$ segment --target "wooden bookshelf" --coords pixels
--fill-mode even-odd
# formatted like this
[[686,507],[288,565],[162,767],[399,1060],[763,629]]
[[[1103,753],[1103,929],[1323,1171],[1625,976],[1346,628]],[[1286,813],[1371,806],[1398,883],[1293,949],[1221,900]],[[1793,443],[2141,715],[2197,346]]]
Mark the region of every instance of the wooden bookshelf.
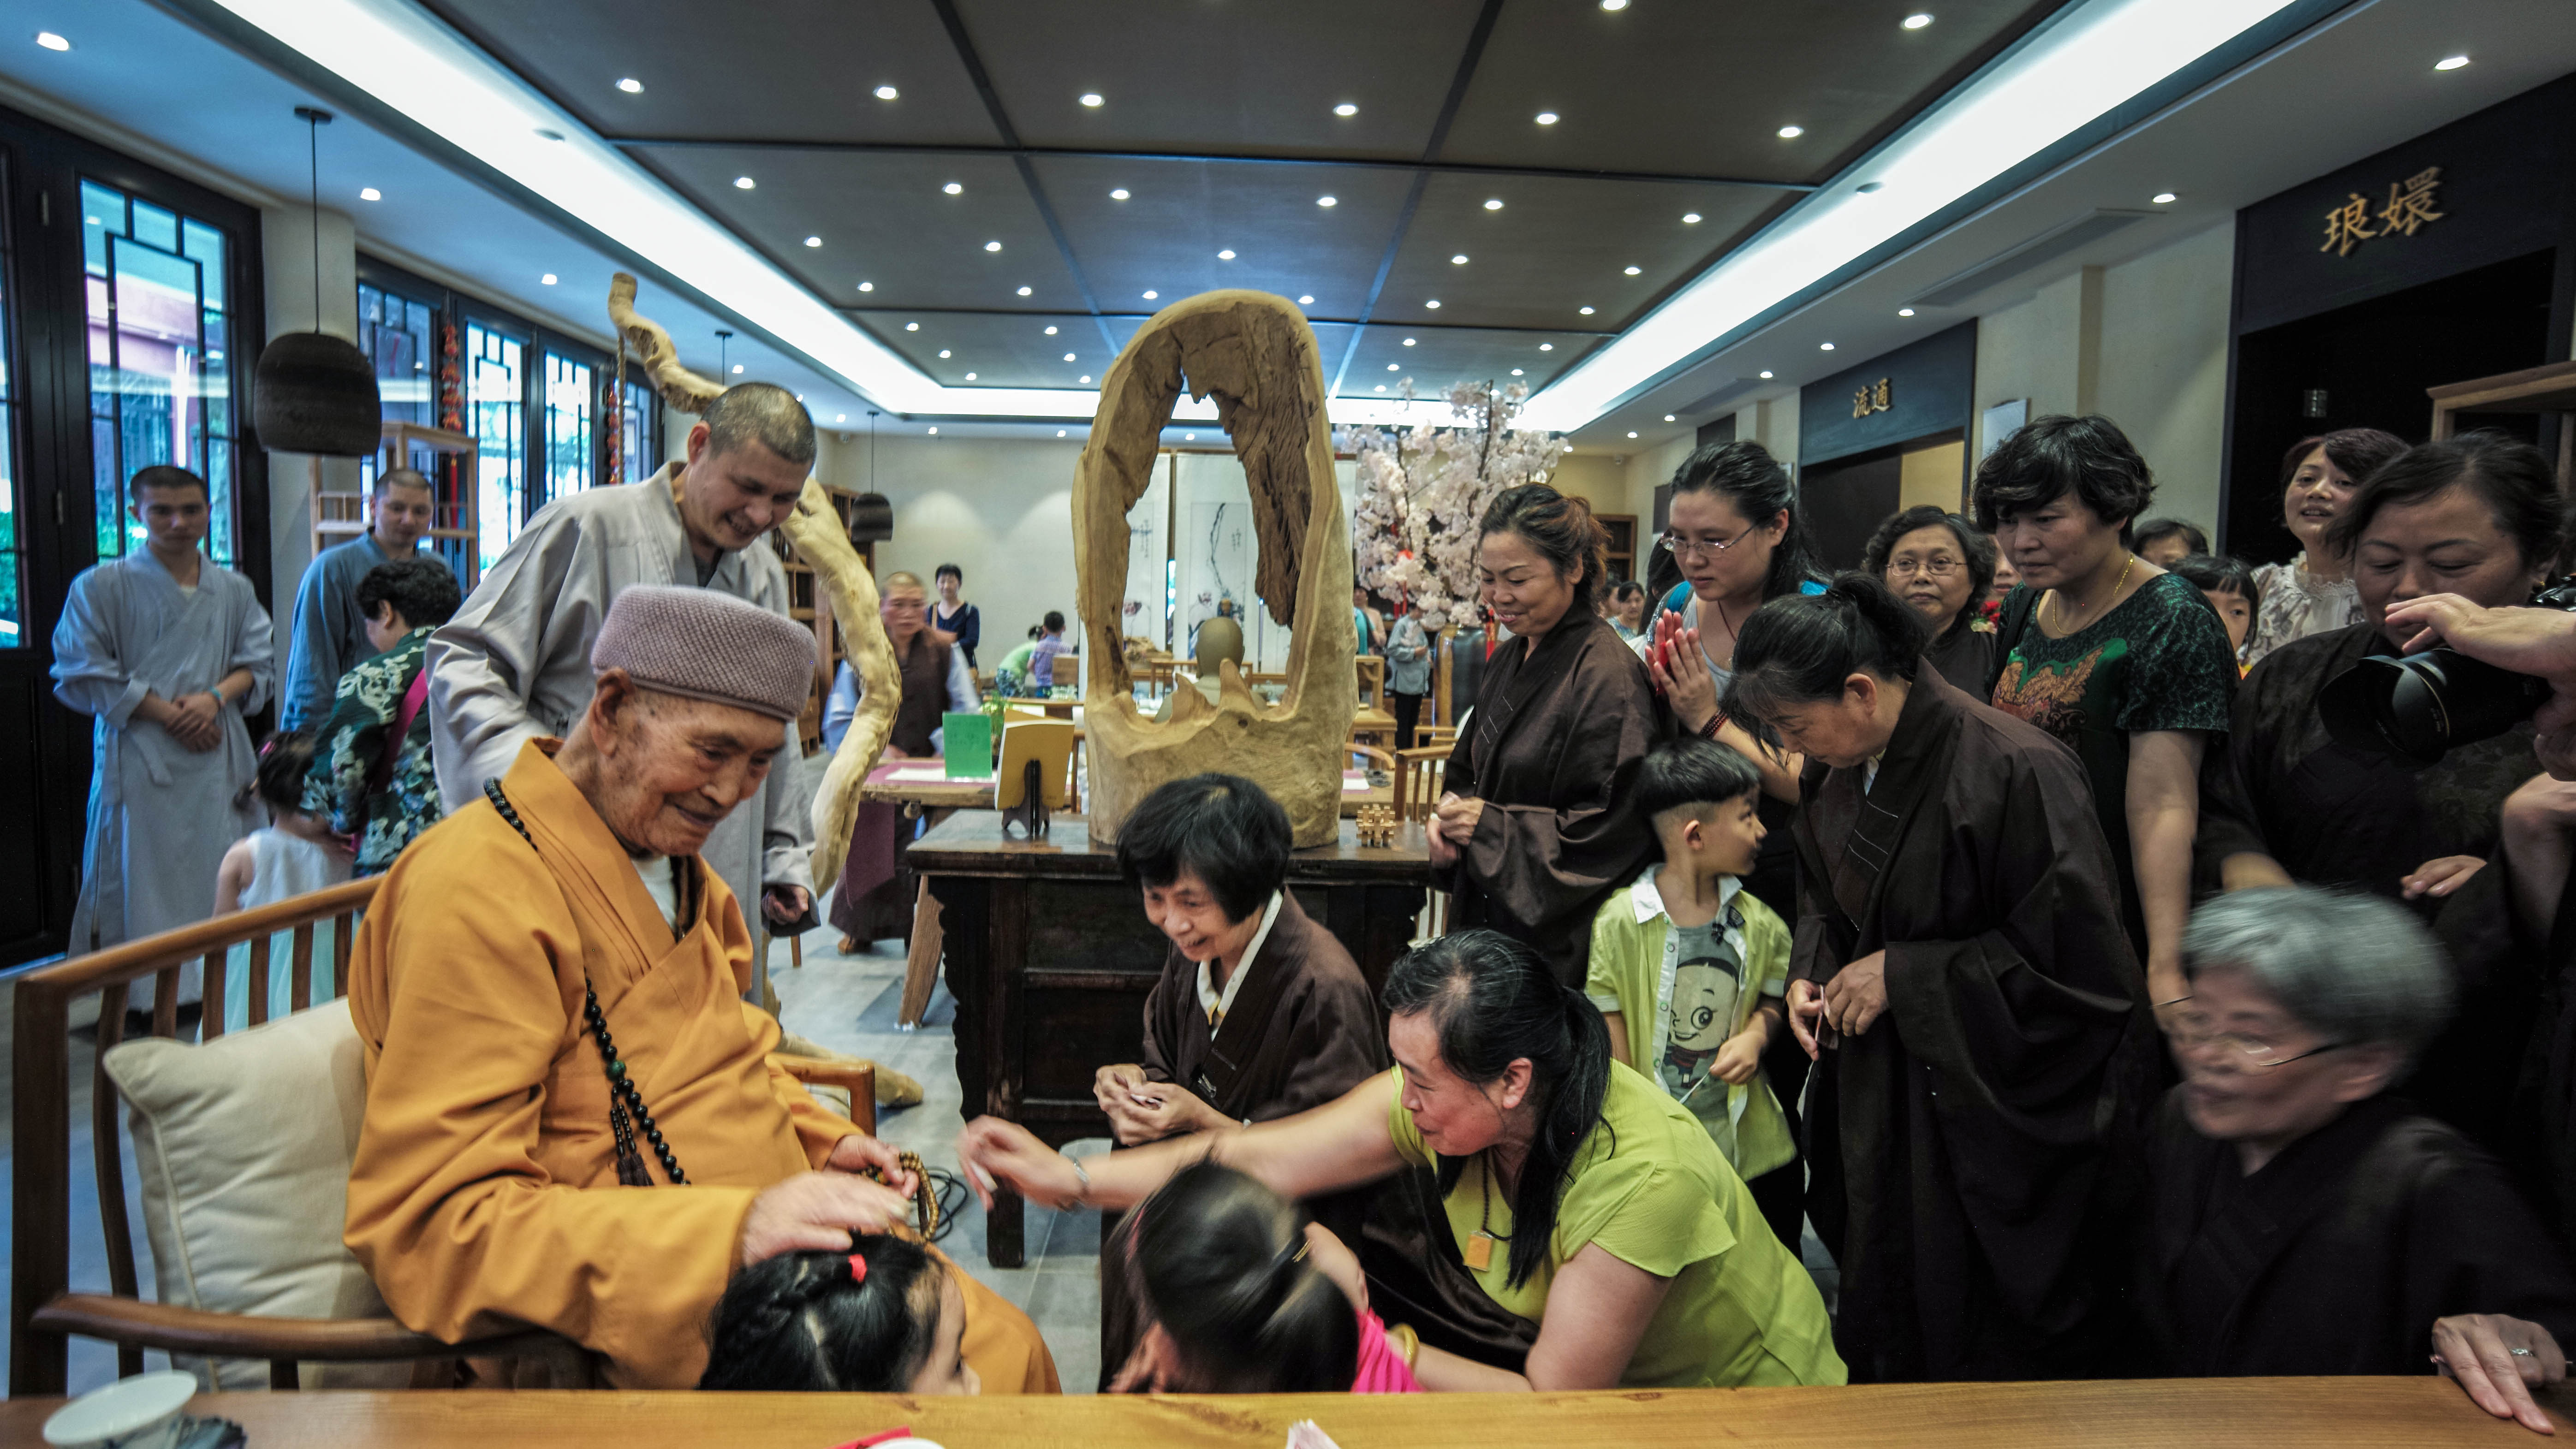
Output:
[[[431,480],[433,499],[432,526],[424,536],[428,549],[454,567],[463,589],[470,593],[479,580],[479,534],[476,502],[478,445],[471,436],[407,422],[387,421],[382,426],[380,451],[376,459],[378,474],[396,467],[411,467]],[[320,459],[308,459],[312,484],[313,555],[367,532],[366,492],[326,491],[322,486]]]

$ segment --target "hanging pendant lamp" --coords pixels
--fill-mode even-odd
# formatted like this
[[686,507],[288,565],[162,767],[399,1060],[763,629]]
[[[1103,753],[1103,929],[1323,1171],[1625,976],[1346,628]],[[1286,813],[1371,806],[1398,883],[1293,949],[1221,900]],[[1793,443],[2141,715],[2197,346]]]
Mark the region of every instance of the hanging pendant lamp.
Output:
[[849,535],[853,545],[891,540],[894,530],[893,512],[889,500],[876,490],[875,448],[876,438],[875,429],[876,411],[869,412],[869,491],[858,495],[853,501],[849,521]]
[[318,126],[333,121],[331,112],[299,105],[295,114],[308,123],[314,262],[314,331],[290,333],[269,340],[255,367],[254,426],[260,446],[272,451],[343,457],[367,457],[380,448],[382,413],[378,382],[372,362],[353,342],[321,332],[318,230]]

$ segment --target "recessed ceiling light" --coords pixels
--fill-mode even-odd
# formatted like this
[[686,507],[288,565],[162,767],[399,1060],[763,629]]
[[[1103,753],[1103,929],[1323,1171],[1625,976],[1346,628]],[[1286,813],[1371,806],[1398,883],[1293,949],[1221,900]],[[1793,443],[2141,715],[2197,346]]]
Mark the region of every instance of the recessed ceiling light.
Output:
[[1781,126],[1776,133],[1781,139],[1795,139],[1804,134],[1803,127],[1794,124]]
[[381,201],[381,192],[375,187],[365,187],[359,193],[360,199],[364,201]]
[[1830,341],[1820,343],[1820,350],[1829,352],[1835,350],[1835,344]]
[[1623,268],[1625,275],[1632,276],[1636,276],[1641,274],[1641,268],[1635,265],[1630,265]]
[[1002,243],[997,240],[988,240],[984,245],[984,250],[990,253],[999,253],[1002,249]]
[[1076,354],[1069,352],[1063,355],[1063,360],[1067,362],[1072,362],[1076,360]]
[[1454,254],[1450,260],[1453,265],[1466,265],[1469,261],[1469,257],[1465,254]]
[[872,281],[863,281],[857,284],[857,289],[863,293],[870,293],[874,290]]
[[640,94],[644,88],[641,82],[633,78],[620,78],[616,83],[616,87],[622,92],[630,94]]
[[920,324],[916,321],[912,321],[905,324],[905,330],[908,332],[916,332],[920,330]]
[[2470,64],[2470,58],[2464,54],[2446,57],[2435,64],[2434,70],[2446,72],[2463,68]]
[[550,142],[560,143],[565,141],[566,137],[562,132],[548,128],[537,128],[534,133],[539,137]]
[[1664,422],[1671,423],[1677,421],[1676,415],[1667,413],[1663,418]]
[[930,436],[937,436],[939,432],[939,428],[935,425],[927,428],[927,434]]
[[804,245],[809,248],[820,248],[823,243],[819,235],[809,235],[804,241]]
[[1541,343],[1537,349],[1543,352],[1551,352],[1553,349],[1553,343]]
[[973,371],[968,371],[963,375],[965,381],[976,381],[979,375]]
[[1017,288],[1016,295],[1023,297],[1030,297],[1033,293],[1033,289],[1029,286],[1024,285]]
[[1759,378],[1767,380],[1773,378],[1774,374],[1769,370],[1762,370],[1759,374]]
[[1594,315],[1596,309],[1592,306],[1587,305],[1579,308],[1579,315],[1583,315],[1587,316]]
[[1156,300],[1159,295],[1158,291],[1151,289],[1147,289],[1141,295],[1146,300]]
[[1383,393],[1388,390],[1384,384],[1375,385],[1374,391],[1378,393]]
[[1935,17],[1928,13],[1919,12],[1906,16],[1901,22],[1902,28],[1911,31],[1923,29],[1933,23]]
[[942,190],[945,194],[953,196],[962,194],[963,188],[962,183],[952,180],[943,185]]
[[2151,198],[2153,204],[2162,205],[2171,204],[2178,199],[2177,193],[2168,192],[2159,192]]
[[1631,430],[1626,433],[1627,438],[1634,439],[1640,436],[1636,431]]
[[1873,180],[1861,184],[1854,188],[1857,193],[1867,195],[1876,193],[1884,189],[1884,181]]
[[70,42],[62,35],[49,31],[39,31],[35,37],[35,41],[40,47],[59,52],[67,52],[72,48]]
[[1078,382],[1082,384],[1090,384],[1093,380],[1091,375],[1086,374],[1079,377]]
[[1110,193],[1112,200],[1123,201],[1130,199],[1130,192],[1124,187],[1112,189]]
[[1503,209],[1505,204],[1501,198],[1488,198],[1483,204],[1483,209],[1490,211],[1497,211]]
[[1355,116],[1359,109],[1355,103],[1344,102],[1333,106],[1334,114],[1345,118]]
[[1057,429],[1055,436],[1062,438],[1067,436],[1067,431],[1063,429]]
[[941,349],[938,354],[939,358],[945,360],[951,357],[951,349]]
[[1556,124],[1560,118],[1557,113],[1550,111],[1541,111],[1534,116],[1535,123],[1544,126]]
[[1197,432],[1184,432],[1184,441],[1196,441],[1198,436]]
[[1220,260],[1231,260],[1235,259],[1236,253],[1231,249],[1221,249],[1218,254]]
[[1425,308],[1431,310],[1436,310],[1440,308],[1441,304],[1437,299],[1431,299],[1424,303]]
[[1916,315],[1916,309],[1910,306],[1898,309],[1897,315],[1902,318],[1909,318]]
[[1402,338],[1401,346],[1412,347],[1417,345],[1417,339],[1410,337]]
[[744,365],[740,364],[733,364],[731,370],[732,374],[740,374],[744,372]]
[[796,401],[801,404],[805,401],[805,394],[799,393],[794,395]]
[[543,285],[552,286],[557,284],[558,280],[557,273],[543,273],[540,279]]
[[747,175],[736,177],[733,184],[737,189],[749,190],[755,188],[756,184],[753,178]]
[[1520,376],[1524,375],[1524,369],[1514,367],[1511,371],[1511,375],[1516,376]]
[[1629,0],[1599,0],[1600,8],[1605,11],[1612,12],[1622,11],[1627,8]]
[[846,413],[836,413],[835,422],[846,422]]
[[879,100],[890,101],[898,99],[899,93],[896,87],[889,85],[883,85],[875,88],[874,94]]
[[1096,108],[1104,105],[1104,99],[1101,94],[1094,92],[1085,92],[1078,97],[1079,103],[1088,108]]
[[1328,194],[1317,197],[1315,204],[1319,207],[1330,208],[1337,205],[1337,197]]
[[1315,298],[1310,294],[1303,294],[1297,299],[1300,306],[1310,306],[1314,304]]
[[1391,371],[1400,371],[1399,364],[1393,363],[1386,364],[1386,370]]
[[1051,336],[1058,335],[1059,328],[1055,325],[1048,325],[1044,330],[1044,335]]

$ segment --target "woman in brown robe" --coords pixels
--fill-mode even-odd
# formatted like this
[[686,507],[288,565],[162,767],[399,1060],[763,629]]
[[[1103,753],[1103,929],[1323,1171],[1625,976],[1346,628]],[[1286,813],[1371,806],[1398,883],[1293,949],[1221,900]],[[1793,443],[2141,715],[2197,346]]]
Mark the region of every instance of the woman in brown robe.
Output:
[[[946,712],[975,710],[978,702],[961,653],[927,625],[927,594],[917,575],[895,571],[884,580],[880,611],[900,675],[900,701],[884,754],[889,759],[935,757],[941,754],[940,732]],[[916,876],[902,863],[902,847],[912,839],[914,826],[898,803],[874,802],[862,805],[853,819],[852,838],[831,910],[830,922],[844,934],[839,947],[845,955],[864,951],[870,941],[886,938],[910,939],[917,893]],[[841,665],[822,725],[826,751],[836,749],[861,695],[852,668]]]
[[1855,1381],[2089,1377],[2116,1370],[2137,1148],[2155,1049],[2142,978],[2121,921],[2121,889],[2077,759],[2051,737],[1970,697],[1922,665],[1922,621],[1869,575],[1845,574],[1822,596],[1775,599],[1743,626],[1726,711],[1807,760],[1796,832],[1803,882],[1788,996],[1792,1029],[1817,1064],[1808,1095],[1809,1214],[1842,1268],[1836,1341]]
[[1585,503],[1539,483],[1500,494],[1480,521],[1480,598],[1512,637],[1494,651],[1444,776],[1429,843],[1435,881],[1452,892],[1451,929],[1491,928],[1532,945],[1568,985],[1584,980],[1591,918],[1604,897],[1632,880],[1655,849],[1650,830],[1623,804],[1638,764],[1668,729],[1644,665],[1596,610],[1605,575],[1606,534]]

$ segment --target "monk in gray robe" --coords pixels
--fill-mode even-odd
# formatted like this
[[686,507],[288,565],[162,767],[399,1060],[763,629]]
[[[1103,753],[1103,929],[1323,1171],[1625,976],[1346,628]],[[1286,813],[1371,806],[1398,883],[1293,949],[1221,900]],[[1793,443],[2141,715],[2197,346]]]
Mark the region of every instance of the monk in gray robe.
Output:
[[[75,955],[201,921],[213,913],[217,872],[227,848],[262,822],[245,795],[256,766],[244,715],[262,709],[273,686],[272,623],[246,579],[205,559],[199,548],[209,528],[209,494],[203,479],[181,468],[157,465],[138,471],[129,485],[129,510],[148,532],[147,547],[85,571],[73,581],[53,639],[55,694],[65,705],[94,719],[94,763],[81,882],[68,948]],[[198,991],[197,966],[183,973],[183,1000]]]
[[[614,596],[634,584],[698,586],[719,590],[784,616],[790,608],[784,572],[763,537],[793,509],[816,454],[811,418],[788,392],[768,384],[743,384],[724,393],[689,431],[685,459],[636,484],[590,489],[552,502],[535,517],[427,649],[434,756],[444,808],[451,814],[482,797],[484,781],[506,775],[527,740],[566,735],[594,694],[590,650]],[[755,901],[773,928],[806,917],[812,905],[810,800],[792,723],[782,725],[789,747],[760,794],[716,825],[700,855],[746,906]]]
[[357,603],[357,586],[372,569],[393,560],[412,556],[432,522],[435,498],[430,480],[414,469],[394,467],[379,474],[370,498],[371,518],[368,531],[319,553],[304,573],[295,598],[284,688],[280,692],[280,728],[291,730],[317,730],[332,713],[337,682],[348,668],[376,654],[366,632],[366,616]]

